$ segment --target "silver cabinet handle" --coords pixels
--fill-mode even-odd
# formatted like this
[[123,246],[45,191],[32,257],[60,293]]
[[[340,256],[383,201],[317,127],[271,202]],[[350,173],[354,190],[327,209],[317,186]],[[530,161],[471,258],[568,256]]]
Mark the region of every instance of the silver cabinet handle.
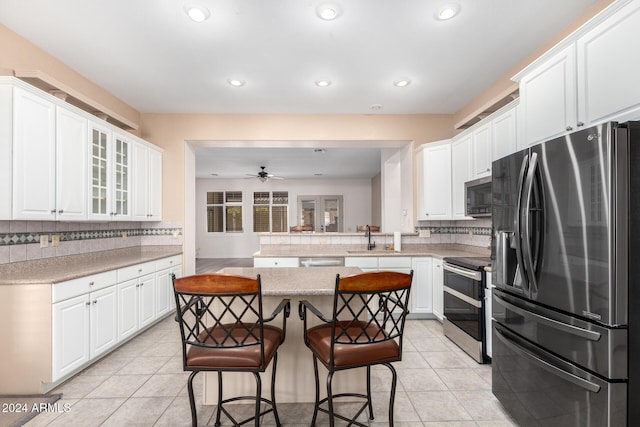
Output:
[[49,213],[54,214],[57,212],[56,209],[52,209],[54,210],[50,210],[52,211]]
[[574,127],[568,126],[566,127],[566,131],[570,131],[574,129],[572,128]]
[[94,286],[94,281],[90,281],[92,282],[89,282],[89,286]]
[[580,122],[577,122],[577,126],[580,127],[584,126],[584,123],[582,121],[578,121]]
[[58,214],[63,214],[64,211],[61,209],[62,210],[58,210]]

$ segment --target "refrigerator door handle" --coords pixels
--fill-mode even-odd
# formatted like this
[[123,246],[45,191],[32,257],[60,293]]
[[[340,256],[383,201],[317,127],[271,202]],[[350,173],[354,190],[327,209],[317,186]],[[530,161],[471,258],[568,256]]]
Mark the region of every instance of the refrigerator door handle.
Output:
[[601,337],[600,333],[581,328],[558,321],[518,307],[508,302],[498,295],[494,294],[495,298],[499,304],[505,307],[521,316],[535,319],[536,321],[540,323],[569,334],[581,337],[591,341],[599,341]]
[[524,202],[520,209],[521,221],[521,228],[524,222],[521,246],[524,270],[530,287],[533,293],[537,293],[537,284],[535,275],[532,251],[531,233],[530,226],[530,212],[532,201],[532,195],[535,176],[538,165],[537,158],[537,153],[532,153],[529,163],[526,180],[524,186]]
[[562,379],[593,393],[597,393],[601,390],[601,386],[577,376],[553,365],[536,356],[508,338],[498,328],[494,328],[496,335],[505,346],[550,373]]
[[529,293],[529,285],[522,267],[523,263],[522,242],[521,238],[522,234],[521,211],[522,213],[523,191],[524,180],[529,160],[529,155],[527,154],[523,159],[519,175],[518,184],[518,189],[517,208],[515,216],[514,225],[515,232],[514,233],[513,240],[515,247],[517,265],[514,280],[514,287],[520,280],[522,283],[522,288],[527,296]]
[[504,286],[508,285],[508,273],[507,267],[508,260],[507,253],[510,248],[510,242],[513,238],[513,232],[499,231],[498,230],[496,242],[496,257],[498,261],[496,264],[496,285],[500,285]]

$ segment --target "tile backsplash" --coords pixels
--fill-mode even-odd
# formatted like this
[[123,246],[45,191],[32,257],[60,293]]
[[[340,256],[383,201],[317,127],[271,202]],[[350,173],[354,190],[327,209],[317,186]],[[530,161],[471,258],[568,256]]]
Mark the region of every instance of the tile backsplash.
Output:
[[[178,222],[123,222],[101,223],[74,222],[26,221],[0,221],[0,264],[4,264],[32,260],[129,247],[155,245],[181,245],[183,241],[182,230],[182,224]],[[47,247],[42,248],[40,244],[41,236],[46,236]],[[51,246],[55,235],[59,240],[59,246]]]

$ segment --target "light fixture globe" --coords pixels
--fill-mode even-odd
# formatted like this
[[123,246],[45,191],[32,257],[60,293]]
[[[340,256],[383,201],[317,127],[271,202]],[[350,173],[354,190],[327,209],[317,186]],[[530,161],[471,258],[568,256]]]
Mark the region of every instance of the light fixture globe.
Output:
[[443,21],[451,19],[459,13],[461,8],[458,4],[454,3],[449,3],[439,8],[436,14],[436,19]]

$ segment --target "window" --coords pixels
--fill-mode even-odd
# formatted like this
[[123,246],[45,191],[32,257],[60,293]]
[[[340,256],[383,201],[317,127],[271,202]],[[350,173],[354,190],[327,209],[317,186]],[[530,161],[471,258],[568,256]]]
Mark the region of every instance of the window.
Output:
[[288,231],[288,192],[284,191],[275,191],[273,192],[254,192],[253,205],[253,232],[284,232]]
[[242,192],[238,191],[228,191],[226,192],[207,192],[207,231],[219,233],[224,232],[243,232],[242,215]]

